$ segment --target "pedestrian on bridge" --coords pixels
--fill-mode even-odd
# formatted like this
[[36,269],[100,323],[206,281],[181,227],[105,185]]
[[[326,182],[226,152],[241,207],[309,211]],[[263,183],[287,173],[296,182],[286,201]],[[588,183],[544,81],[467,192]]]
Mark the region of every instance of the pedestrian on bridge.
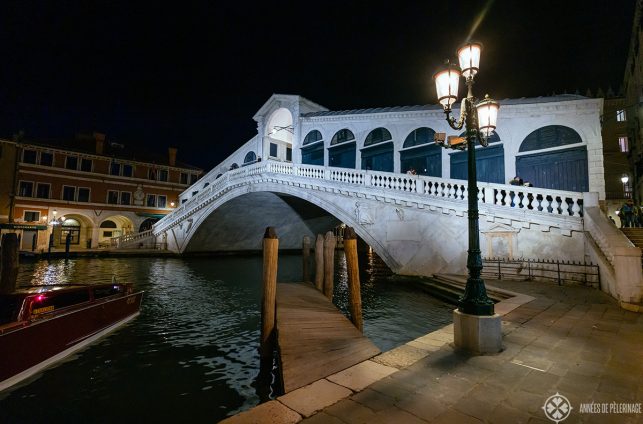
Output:
[[621,219],[621,228],[626,227],[634,227],[634,207],[632,199],[628,199],[623,205],[619,211],[619,215]]

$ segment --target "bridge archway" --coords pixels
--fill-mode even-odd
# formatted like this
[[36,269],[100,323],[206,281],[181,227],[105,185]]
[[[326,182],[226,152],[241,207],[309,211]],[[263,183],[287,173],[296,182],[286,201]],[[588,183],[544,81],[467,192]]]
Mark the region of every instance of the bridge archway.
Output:
[[268,119],[265,129],[264,157],[267,153],[268,158],[272,158],[284,161],[292,161],[292,147],[294,130],[292,113],[289,109],[281,107],[275,110]]
[[344,128],[335,133],[332,138],[328,149],[329,157],[329,166],[354,169],[356,168],[356,140],[353,132],[349,128]]
[[390,131],[385,128],[381,127],[373,130],[368,134],[364,142],[364,146],[361,152],[362,161],[361,165],[361,169],[377,171],[393,172],[394,168],[393,152],[394,148],[392,137]]
[[[399,263],[387,250],[377,237],[365,226],[359,223],[367,219],[368,211],[357,202],[349,211],[335,203],[310,193],[303,193],[292,186],[268,183],[264,183],[254,186],[252,191],[242,188],[233,189],[213,203],[196,219],[177,231],[168,233],[168,241],[175,244],[178,252],[213,252],[260,251],[262,244],[262,237],[267,226],[275,226],[280,242],[280,249],[301,249],[302,236],[307,235],[313,239],[316,235],[331,231],[341,223],[354,228],[356,233],[392,269],[399,268]],[[187,237],[177,240],[177,234],[184,234],[187,230]]]
[[[503,145],[500,138],[494,130],[488,141],[489,147],[482,147],[478,146],[476,149],[476,173],[478,182],[485,182],[503,184],[507,183],[505,174],[504,157],[505,154]],[[468,160],[466,151],[459,152],[450,154],[450,158],[451,178],[466,180],[468,177]],[[463,137],[467,134],[463,133],[459,137]]]
[[516,158],[516,173],[525,181],[529,181],[536,187],[579,192],[589,192],[589,183],[587,155],[587,147],[583,143],[580,134],[573,129],[562,125],[550,125],[538,129],[529,134],[520,145],[519,154]]
[[302,158],[302,164],[317,165],[324,165],[324,142],[322,134],[319,130],[311,130],[305,137],[301,148]]
[[427,127],[421,127],[412,131],[406,138],[400,151],[401,172],[406,173],[409,169],[413,168],[418,175],[422,175],[442,177],[442,161],[441,163],[442,148],[434,143],[434,137],[435,131]]

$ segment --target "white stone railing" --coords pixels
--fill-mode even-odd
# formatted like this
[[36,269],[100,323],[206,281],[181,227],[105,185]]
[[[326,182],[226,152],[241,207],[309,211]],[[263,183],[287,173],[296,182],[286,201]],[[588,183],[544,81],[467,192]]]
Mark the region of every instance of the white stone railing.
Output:
[[131,246],[137,244],[141,243],[153,237],[153,233],[152,229],[141,232],[134,233],[130,233],[120,236],[111,238],[110,243],[111,247],[116,248],[123,248]]
[[[229,171],[217,179],[213,177],[200,180],[197,185],[209,184],[206,188],[201,190],[178,208],[154,225],[154,232],[158,234],[174,222],[181,219],[212,196],[218,196],[239,184],[252,183],[247,179],[261,176],[292,181],[294,177],[302,182],[325,180],[333,184],[340,183],[354,188],[365,187],[363,189],[383,191],[389,195],[394,194],[420,196],[425,199],[429,198],[467,201],[467,181],[366,170],[360,170],[278,162],[268,160]],[[583,198],[582,193],[541,188],[479,182],[478,187],[478,198],[481,203],[501,207],[529,210],[551,216],[558,215],[580,218],[583,214]]]

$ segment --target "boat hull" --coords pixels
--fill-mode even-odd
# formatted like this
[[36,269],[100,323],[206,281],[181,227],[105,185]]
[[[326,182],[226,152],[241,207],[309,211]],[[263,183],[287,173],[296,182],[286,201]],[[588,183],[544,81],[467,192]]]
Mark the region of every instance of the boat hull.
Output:
[[138,292],[115,299],[90,304],[49,319],[32,322],[25,326],[0,335],[0,391],[5,389],[37,373],[56,362],[77,351],[130,321],[139,314],[143,292]]

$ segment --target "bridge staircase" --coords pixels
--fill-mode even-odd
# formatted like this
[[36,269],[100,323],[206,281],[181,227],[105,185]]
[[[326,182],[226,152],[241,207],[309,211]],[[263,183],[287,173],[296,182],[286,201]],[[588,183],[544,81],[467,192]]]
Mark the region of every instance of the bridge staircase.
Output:
[[642,249],[642,257],[641,259],[643,267],[643,227],[626,227],[620,229],[630,241],[637,247]]
[[627,227],[625,228],[621,228],[621,230],[625,235],[636,247],[643,248],[643,227]]
[[156,238],[151,229],[141,232],[136,232],[130,233],[116,237],[110,238],[110,249],[114,250],[119,249],[153,249],[160,248],[156,242]]

